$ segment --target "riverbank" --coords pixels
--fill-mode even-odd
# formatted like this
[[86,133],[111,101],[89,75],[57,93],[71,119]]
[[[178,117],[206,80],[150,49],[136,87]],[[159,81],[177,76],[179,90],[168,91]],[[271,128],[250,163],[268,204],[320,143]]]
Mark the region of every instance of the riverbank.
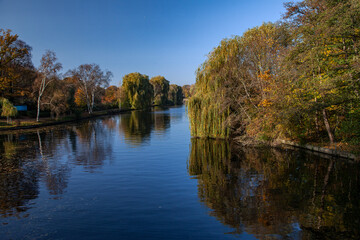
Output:
[[74,122],[98,117],[102,116],[118,114],[128,112],[133,110],[131,109],[108,109],[110,110],[105,110],[93,112],[92,114],[84,113],[79,116],[77,115],[72,115],[61,118],[57,120],[48,118],[42,119],[38,122],[34,119],[19,119],[13,120],[14,125],[1,125],[0,128],[0,132],[16,130],[23,130],[27,129],[40,128],[44,127],[57,125]]
[[360,161],[360,152],[359,147],[345,144],[337,143],[332,146],[324,144],[316,143],[306,143],[302,144],[294,141],[279,139],[271,141],[262,141],[256,140],[252,138],[246,137],[238,137],[233,139],[235,143],[245,146],[262,146],[264,145],[273,147],[286,148],[290,147],[303,149],[310,152],[317,153],[331,157],[336,157],[349,159],[355,161]]
[[[38,123],[35,118],[23,118],[13,120],[11,125],[6,124],[6,120],[0,120],[0,132],[10,131],[17,130],[22,130],[38,128],[57,125],[74,122],[82,120],[90,119],[99,117],[103,116],[112,115],[128,112],[136,110],[142,110],[140,109],[110,109],[106,110],[96,111],[91,114],[84,112],[80,115],[71,115],[63,117],[57,120],[49,118],[41,118]],[[165,108],[171,107],[180,106],[182,105],[170,105],[162,106],[158,105],[154,105],[151,108],[161,107],[160,108],[166,107]]]
[[317,146],[309,144],[301,144],[294,142],[286,140],[278,140],[280,144],[287,146],[290,146],[307,150],[314,152],[326,154],[331,156],[345,158],[357,161],[360,161],[360,154],[358,153],[354,153],[342,150],[342,148],[336,145],[335,144],[332,148],[328,147],[325,147]]

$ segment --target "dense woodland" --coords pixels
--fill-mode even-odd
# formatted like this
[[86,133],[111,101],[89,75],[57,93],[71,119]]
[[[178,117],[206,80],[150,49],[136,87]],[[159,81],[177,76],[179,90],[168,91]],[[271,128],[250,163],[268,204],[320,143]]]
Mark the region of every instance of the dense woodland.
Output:
[[285,3],[286,11],[281,21],[274,23],[266,23],[248,30],[242,35],[222,40],[220,44],[210,52],[206,60],[198,69],[196,75],[195,94],[189,99],[188,108],[191,124],[191,132],[193,136],[201,137],[222,138],[235,137],[244,141],[249,140],[269,141],[281,138],[291,139],[304,142],[337,143],[358,145],[360,140],[360,0],[305,0],[300,2]]
[[55,52],[49,50],[44,53],[40,62],[40,66],[36,68],[33,64],[31,54],[32,48],[10,30],[0,29],[0,108],[1,116],[9,119],[18,115],[15,105],[26,105],[28,109],[26,115],[39,121],[40,117],[47,117],[58,118],[65,115],[74,115],[78,116],[85,111],[91,114],[96,110],[101,110],[114,108],[131,109],[144,109],[156,105],[182,105],[184,97],[190,97],[190,86],[186,85],[182,87],[172,84],[162,76],[157,76],[150,79],[147,75],[136,73],[131,73],[124,76],[121,86],[108,86],[112,78],[112,73],[101,69],[98,64],[83,64],[73,69],[68,70],[65,74],[60,74],[63,65],[58,62]]

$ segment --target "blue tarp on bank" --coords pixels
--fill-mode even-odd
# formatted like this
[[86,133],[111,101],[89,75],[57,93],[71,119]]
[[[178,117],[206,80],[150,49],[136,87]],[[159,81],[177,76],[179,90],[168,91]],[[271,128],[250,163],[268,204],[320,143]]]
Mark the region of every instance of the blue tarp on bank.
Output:
[[14,106],[17,110],[18,111],[27,111],[27,106],[25,105],[20,105],[18,106]]

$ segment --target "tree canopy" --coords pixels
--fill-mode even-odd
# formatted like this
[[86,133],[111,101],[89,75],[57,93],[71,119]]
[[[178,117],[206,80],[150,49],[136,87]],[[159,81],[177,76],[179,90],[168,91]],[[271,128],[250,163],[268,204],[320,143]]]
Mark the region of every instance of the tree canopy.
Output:
[[171,105],[182,105],[183,103],[183,95],[182,88],[179,86],[175,84],[171,84],[170,87],[168,95],[168,98]]
[[126,108],[128,107],[132,109],[143,109],[148,108],[152,105],[153,95],[154,91],[152,86],[149,81],[149,76],[135,72],[128,74],[123,77],[122,86],[121,88],[123,92],[124,98],[121,103],[122,107]]
[[45,91],[48,87],[51,82],[55,80],[58,76],[58,71],[62,69],[62,65],[58,62],[57,63],[57,58],[55,52],[48,50],[44,53],[44,54],[41,59],[41,64],[38,70],[38,76],[35,82],[34,83],[34,87],[37,94],[37,115],[36,120],[39,121],[41,103],[41,99]]
[[138,73],[130,73],[124,77],[123,85],[118,87],[113,85],[109,87],[109,84],[112,79],[112,73],[106,70],[102,70],[98,64],[82,64],[63,75],[60,72],[62,65],[58,62],[55,51],[47,50],[43,55],[40,61],[40,65],[37,69],[32,65],[31,54],[32,48],[27,44],[9,30],[0,29],[0,97],[4,97],[16,105],[26,105],[28,110],[27,115],[32,116],[36,115],[36,119],[40,122],[40,109],[41,111],[41,117],[54,117],[58,118],[64,114],[77,116],[86,110],[90,115],[95,110],[123,107],[122,108],[142,109],[147,108],[153,105],[163,105],[180,104],[182,101],[182,93],[178,86],[172,86],[170,95],[170,82],[162,76],[158,75],[149,80],[149,76]]
[[343,1],[325,0],[313,1],[305,0],[300,2],[286,4],[287,11],[284,16],[284,20],[277,23],[265,23],[261,26],[250,29],[241,36],[225,39],[208,55],[207,59],[199,68],[196,75],[195,93],[189,100],[188,105],[192,136],[202,137],[240,137],[245,139],[249,137],[258,140],[269,140],[279,138],[287,138],[303,141],[325,141],[331,143],[341,141],[360,142],[360,86],[359,82],[360,74],[359,52],[360,38],[360,2],[349,0]]
[[83,64],[78,67],[74,69],[69,71],[67,74],[76,80],[78,84],[79,90],[83,95],[78,96],[84,96],[88,112],[90,115],[93,111],[95,102],[95,98],[101,87],[107,87],[112,77],[112,72],[108,71],[103,72],[98,64]]
[[266,23],[261,26],[250,29],[241,36],[236,36],[230,39],[225,39],[208,55],[208,59],[198,68],[196,76],[195,94],[191,97],[188,104],[189,108],[189,116],[197,120],[191,121],[192,134],[196,136],[221,138],[228,137],[231,131],[234,134],[244,134],[247,130],[247,126],[252,123],[256,117],[265,108],[271,104],[270,97],[271,94],[269,86],[273,83],[274,79],[279,73],[279,62],[277,61],[281,56],[288,43],[286,32],[281,25]]
[[166,105],[168,100],[169,86],[169,81],[164,78],[166,77],[160,76],[156,76],[152,78],[151,77],[150,82],[153,87],[154,93],[154,104],[157,105]]
[[17,114],[17,110],[9,100],[5,98],[0,98],[0,105],[2,109],[1,114],[1,116],[3,116],[7,118],[7,122],[9,123],[9,119]]
[[26,94],[29,94],[29,90],[33,80],[35,76],[34,72],[34,68],[31,59],[31,52],[32,48],[23,41],[19,39],[18,35],[14,34],[9,30],[0,29],[0,96],[8,98],[23,96]]

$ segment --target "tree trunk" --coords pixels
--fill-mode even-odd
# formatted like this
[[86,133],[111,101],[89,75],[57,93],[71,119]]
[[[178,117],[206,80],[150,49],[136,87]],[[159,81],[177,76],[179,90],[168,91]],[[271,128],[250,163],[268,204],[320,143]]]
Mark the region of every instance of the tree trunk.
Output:
[[39,122],[40,107],[41,96],[39,95],[37,103],[37,116],[36,121]]
[[88,113],[91,114],[92,113],[91,109],[91,105],[88,94],[86,92],[86,102],[88,110]]
[[90,104],[91,105],[89,98],[88,89],[85,81],[83,81],[84,93],[86,98],[86,102],[88,110],[89,115],[90,114],[92,113],[91,108]]
[[91,114],[92,113],[91,110],[90,104],[88,99],[87,98],[87,103],[88,113]]
[[93,111],[94,103],[94,99],[95,95],[94,97],[95,93],[93,91],[91,95],[92,99],[91,106],[91,111]]
[[323,115],[324,123],[329,137],[331,145],[334,143],[334,137],[332,132],[330,126],[326,113],[326,111],[324,108],[322,111]]

